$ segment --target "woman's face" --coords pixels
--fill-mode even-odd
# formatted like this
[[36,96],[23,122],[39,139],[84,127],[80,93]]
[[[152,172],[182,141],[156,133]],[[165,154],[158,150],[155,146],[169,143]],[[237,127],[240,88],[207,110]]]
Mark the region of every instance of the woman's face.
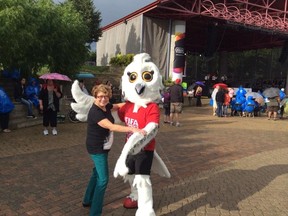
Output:
[[96,102],[99,106],[104,107],[108,104],[109,100],[109,96],[108,95],[103,93],[104,92],[99,92],[96,97]]
[[47,85],[51,86],[52,84],[53,86],[53,80],[47,80]]

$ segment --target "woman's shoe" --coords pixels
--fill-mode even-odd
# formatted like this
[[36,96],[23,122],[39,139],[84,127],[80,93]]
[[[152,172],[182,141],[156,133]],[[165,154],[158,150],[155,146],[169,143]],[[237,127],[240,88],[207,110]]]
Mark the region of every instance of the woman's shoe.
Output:
[[91,204],[87,204],[82,202],[82,206],[86,208],[91,206]]
[[6,133],[10,133],[12,131],[9,129],[4,129],[3,132]]

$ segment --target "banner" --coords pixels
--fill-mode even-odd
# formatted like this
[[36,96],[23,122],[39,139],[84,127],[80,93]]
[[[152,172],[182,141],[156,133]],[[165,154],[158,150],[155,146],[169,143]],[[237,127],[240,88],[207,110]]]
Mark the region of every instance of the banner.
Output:
[[175,34],[174,41],[175,45],[174,46],[174,54],[173,67],[172,80],[175,81],[176,79],[180,79],[182,82],[182,78],[185,66],[185,33],[186,23],[182,21],[177,21],[173,24],[175,24],[174,29],[174,36]]

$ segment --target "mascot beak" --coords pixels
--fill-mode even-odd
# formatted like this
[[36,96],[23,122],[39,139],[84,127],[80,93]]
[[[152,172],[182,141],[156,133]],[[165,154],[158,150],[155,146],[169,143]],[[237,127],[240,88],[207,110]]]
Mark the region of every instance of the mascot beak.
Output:
[[145,86],[141,84],[137,83],[139,84],[136,84],[135,89],[137,94],[140,95],[144,92],[145,88]]

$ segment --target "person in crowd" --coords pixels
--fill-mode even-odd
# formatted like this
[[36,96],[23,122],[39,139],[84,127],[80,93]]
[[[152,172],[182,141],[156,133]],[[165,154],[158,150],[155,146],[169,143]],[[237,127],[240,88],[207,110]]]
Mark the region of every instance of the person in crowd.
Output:
[[113,132],[128,132],[132,133],[139,132],[144,135],[146,134],[145,130],[140,129],[132,127],[125,126],[114,124],[114,119],[111,113],[112,110],[116,110],[120,108],[123,104],[116,104],[112,105],[109,101],[112,95],[111,87],[101,84],[92,88],[92,96],[95,96],[95,101],[89,111],[87,121],[87,129],[86,144],[87,150],[94,164],[92,175],[88,184],[84,198],[82,204],[85,207],[90,207],[90,216],[100,216],[102,212],[102,209],[104,197],[109,178],[108,161],[108,153],[111,147],[113,140]]
[[268,116],[268,120],[269,120],[273,117],[274,122],[277,118],[277,113],[279,109],[279,106],[280,100],[279,96],[275,96],[277,97],[269,98],[268,99],[266,103],[267,105]]
[[170,91],[169,87],[166,87],[163,93],[163,99],[162,97],[163,102],[164,114],[164,123],[166,123],[170,124],[170,96],[169,89]]
[[213,91],[211,95],[212,102],[213,104],[212,103],[213,109],[213,116],[214,116],[218,115],[216,113],[217,108],[216,95],[220,87],[221,86],[216,86]]
[[[284,87],[283,89],[282,87],[279,93],[280,101],[280,102],[287,97],[286,96],[286,95]],[[278,118],[283,119],[284,111],[285,106],[284,105],[280,105],[280,117]]]
[[223,105],[225,97],[225,93],[224,89],[219,86],[218,91],[216,94],[215,98],[217,105],[216,113],[218,117],[223,117]]
[[32,101],[32,102],[35,108],[36,107],[40,112],[39,107],[39,100],[40,86],[35,78],[30,78],[29,83],[26,87],[25,92],[28,98],[28,100]]
[[229,96],[229,91],[224,90],[225,92],[224,96],[223,111],[223,116],[226,117],[228,116],[228,109],[230,105],[231,99],[230,94]]
[[202,105],[201,98],[203,89],[202,88],[200,85],[197,85],[195,88],[195,93],[196,101],[196,105],[197,107],[201,107]]
[[180,86],[181,80],[182,79],[176,79],[173,85],[171,86],[169,91],[170,95],[170,117],[171,123],[169,124],[179,127],[180,125],[179,119],[179,115],[182,113],[184,97],[183,99],[183,89],[181,85]]
[[80,80],[79,81],[79,85],[81,89],[85,94],[89,95],[89,93],[84,83],[84,80],[82,79]]
[[112,91],[112,95],[110,99],[110,103],[115,103],[116,101],[116,99],[114,97],[114,91],[113,93],[114,89],[113,85],[108,79],[105,84],[110,87],[111,91]]
[[9,121],[10,113],[14,108],[15,107],[14,105],[7,94],[1,86],[0,88],[0,122],[1,128],[4,133],[8,133],[11,132],[11,131],[8,126],[9,126]]
[[187,88],[187,92],[188,102],[189,106],[192,106],[192,99],[195,95],[195,90],[193,84],[191,85]]
[[20,82],[19,82],[15,85],[14,92],[14,97],[16,101],[21,103],[25,105],[27,108],[27,113],[28,111],[27,117],[30,118],[36,119],[37,118],[33,113],[33,102],[30,100],[29,99],[26,93],[26,80],[25,78],[21,78]]
[[43,85],[39,95],[39,99],[40,109],[43,113],[43,124],[44,128],[43,132],[44,136],[49,134],[48,129],[49,125],[53,128],[52,131],[53,136],[58,134],[57,129],[57,112],[59,112],[59,101],[62,96],[63,96],[61,91],[58,85],[55,84],[53,80],[47,80],[47,83]]

